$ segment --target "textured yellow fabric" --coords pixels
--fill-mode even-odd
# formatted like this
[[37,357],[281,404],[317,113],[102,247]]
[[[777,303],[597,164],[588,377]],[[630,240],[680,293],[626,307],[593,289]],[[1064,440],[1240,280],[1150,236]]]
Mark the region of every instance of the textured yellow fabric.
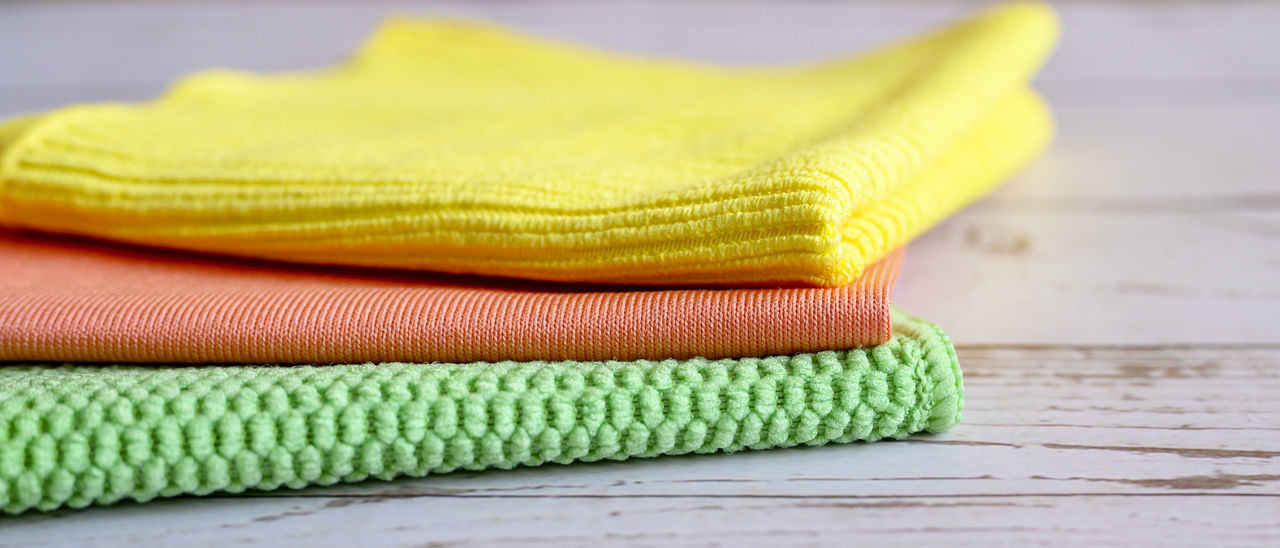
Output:
[[569,281],[652,283],[846,285],[866,266],[993,187],[1044,148],[1052,131],[1048,111],[1027,85],[1057,36],[1053,12],[1040,4],[1015,4],[995,9],[930,35],[855,58],[787,68],[726,68],[603,53],[470,23],[391,20],[346,64],[327,70],[264,76],[215,70],[189,77],[151,104],[78,106],[12,121],[0,130],[0,224],[205,251],[305,262],[385,266]]

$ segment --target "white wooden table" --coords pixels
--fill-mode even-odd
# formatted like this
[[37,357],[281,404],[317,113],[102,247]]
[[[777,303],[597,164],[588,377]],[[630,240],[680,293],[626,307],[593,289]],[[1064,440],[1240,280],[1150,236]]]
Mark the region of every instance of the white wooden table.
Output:
[[[920,543],[1280,544],[1280,37],[1280,3],[1087,2],[1062,4],[1066,38],[1039,80],[1061,123],[1053,150],[1022,176],[914,243],[896,298],[905,308],[942,324],[957,342],[968,388],[965,421],[950,434],[895,442],[474,473],[337,487],[169,501],[0,518],[0,545],[298,544],[311,545],[629,544]],[[528,30],[615,49],[737,63],[806,60],[852,51],[923,29],[974,8],[971,2],[839,4],[661,4],[481,3],[476,5],[181,3],[175,5],[34,3],[0,5],[0,116],[79,101],[143,99],[185,72],[214,65],[269,71],[319,66],[340,60],[387,12],[444,13],[497,19]]]

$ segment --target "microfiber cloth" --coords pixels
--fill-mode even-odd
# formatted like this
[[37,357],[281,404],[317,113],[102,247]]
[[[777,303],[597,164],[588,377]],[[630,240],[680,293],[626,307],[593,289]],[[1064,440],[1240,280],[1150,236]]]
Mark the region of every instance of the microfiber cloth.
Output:
[[865,441],[947,430],[959,420],[962,402],[961,378],[951,343],[936,327],[895,311],[893,339],[876,347],[762,358],[605,362],[511,362],[459,364],[377,364],[313,366],[231,366],[19,365],[0,367],[0,508],[9,513],[175,496],[272,489],[517,466]]
[[487,24],[399,19],[389,21],[346,63],[326,70],[270,75],[215,71],[190,76],[153,103],[80,105],[13,120],[0,128],[0,224],[186,249],[299,262],[404,268],[560,281],[677,284],[847,285],[888,252],[991,189],[1038,154],[1051,137],[1051,117],[1028,83],[1056,40],[1057,24],[1050,8],[1038,3],[1005,5],[933,33],[854,58],[779,68],[724,67],[607,53],[523,35]]
[[0,361],[298,364],[302,363],[457,362],[519,360],[580,360],[750,357],[876,345],[890,338],[890,291],[897,276],[901,253],[893,253],[869,269],[852,285],[835,288],[632,289],[532,282],[273,263],[203,256],[0,229]]

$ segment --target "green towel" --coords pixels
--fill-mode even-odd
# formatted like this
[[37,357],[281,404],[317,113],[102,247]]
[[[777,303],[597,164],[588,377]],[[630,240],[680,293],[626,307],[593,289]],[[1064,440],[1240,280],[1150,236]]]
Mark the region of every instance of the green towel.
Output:
[[960,372],[950,340],[935,326],[895,310],[893,340],[875,347],[762,358],[612,362],[513,362],[457,364],[376,364],[309,366],[251,366],[25,365],[0,366],[0,506],[8,513],[177,496],[316,485],[526,465],[784,447],[905,437],[911,433],[946,431],[958,422],[963,399]]

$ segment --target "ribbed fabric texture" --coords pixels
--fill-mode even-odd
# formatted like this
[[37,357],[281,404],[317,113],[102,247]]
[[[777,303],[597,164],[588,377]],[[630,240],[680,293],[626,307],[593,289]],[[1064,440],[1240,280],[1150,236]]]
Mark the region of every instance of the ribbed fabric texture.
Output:
[[876,345],[890,338],[890,293],[902,255],[896,252],[867,270],[853,285],[836,288],[630,290],[502,280],[298,266],[215,258],[28,233],[0,230],[0,361],[67,361],[169,363],[283,363],[450,362],[521,360],[580,360],[750,357]]
[[961,378],[950,342],[936,327],[896,312],[893,340],[873,348],[755,359],[610,362],[516,362],[457,364],[382,364],[278,367],[14,366],[0,368],[0,507],[9,513],[180,495],[281,488],[515,466],[770,448],[902,437],[919,431],[946,431],[959,420],[962,398]]
[[795,68],[732,69],[614,55],[528,37],[480,24],[399,20],[386,23],[350,62],[327,71],[266,76],[219,71],[192,76],[149,105],[83,105],[12,121],[0,129],[0,224],[180,248],[301,262],[394,267],[563,281],[680,284],[851,284],[871,263],[993,187],[1035,156],[1050,139],[1050,115],[1027,84],[1057,36],[1052,11],[1040,4],[1015,4],[866,56]]

